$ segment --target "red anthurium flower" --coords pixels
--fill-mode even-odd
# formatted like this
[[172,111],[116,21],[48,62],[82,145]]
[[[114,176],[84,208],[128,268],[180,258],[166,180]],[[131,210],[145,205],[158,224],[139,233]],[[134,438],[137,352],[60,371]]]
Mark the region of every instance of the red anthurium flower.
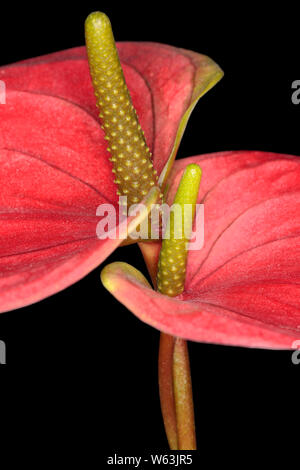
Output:
[[[0,105],[0,172],[1,188],[0,311],[5,311],[27,305],[55,293],[80,279],[99,264],[120,244],[122,240],[99,240],[96,235],[96,226],[99,220],[96,216],[96,208],[102,203],[111,203],[117,208],[117,193],[103,131],[100,126],[85,48],[80,47],[24,61],[0,68],[0,78],[6,84],[6,105]],[[163,45],[147,43],[121,43],[118,47],[125,76],[139,119],[154,157],[154,165],[159,175],[165,166],[164,177],[168,174],[189,115],[198,98],[208,90],[223,76],[218,66],[205,56]],[[128,220],[121,229],[125,231],[128,221],[138,224],[138,218]]]
[[[171,204],[183,171],[188,163],[199,163],[203,174],[197,203],[204,203],[204,245],[201,250],[188,252],[185,291],[177,297],[169,297],[153,290],[141,273],[125,263],[113,263],[102,270],[102,280],[105,286],[114,296],[143,321],[168,334],[190,340],[230,345],[270,348],[293,348],[293,343],[300,336],[300,157],[252,151],[240,152],[228,152],[198,156],[175,162],[169,181],[170,185],[168,199]],[[157,265],[161,243],[145,244],[146,261],[152,276]]]

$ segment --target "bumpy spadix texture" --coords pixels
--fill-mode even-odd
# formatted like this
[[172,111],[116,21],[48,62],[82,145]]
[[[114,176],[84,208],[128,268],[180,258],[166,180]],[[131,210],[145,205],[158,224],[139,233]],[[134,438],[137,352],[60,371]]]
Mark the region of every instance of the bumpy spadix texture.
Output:
[[148,193],[153,186],[157,184],[157,173],[154,169],[149,148],[146,144],[145,137],[140,125],[127,87],[115,44],[110,22],[107,16],[100,12],[94,12],[88,16],[85,24],[87,52],[90,70],[98,106],[100,110],[99,115],[108,145],[108,149],[111,154],[111,160],[114,166],[113,171],[116,176],[115,182],[119,190],[118,194],[127,196],[129,206],[142,200]]
[[201,176],[201,170],[199,166],[194,164],[189,164],[186,168],[183,174],[173,203],[175,208],[170,213],[170,217],[166,229],[165,235],[168,235],[163,240],[159,258],[157,280],[157,287],[160,292],[169,296],[175,296],[180,294],[184,289],[186,267],[187,249],[187,245],[190,234],[195,213],[195,207],[197,200]]

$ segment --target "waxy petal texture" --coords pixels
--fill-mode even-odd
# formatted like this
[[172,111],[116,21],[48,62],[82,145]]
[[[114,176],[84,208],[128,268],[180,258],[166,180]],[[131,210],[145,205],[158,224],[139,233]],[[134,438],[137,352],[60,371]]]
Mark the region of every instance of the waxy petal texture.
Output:
[[[117,44],[119,54],[126,81],[148,145],[153,153],[154,165],[159,175],[169,159],[173,161],[190,114],[198,99],[217,83],[223,76],[222,70],[209,57],[190,51],[162,44],[142,42],[123,42]],[[98,111],[96,107],[96,102],[89,72],[85,47],[78,47],[19,62],[0,69],[0,79],[5,81],[7,87],[22,91],[54,96],[67,100],[83,108],[98,120]],[[104,137],[104,132],[100,128],[99,133]],[[168,163],[169,171],[172,163]]]
[[[0,137],[1,179],[2,189],[0,198],[1,204],[1,218],[0,279],[1,301],[0,310],[4,311],[31,303],[54,293],[75,282],[102,262],[123,240],[99,240],[96,235],[96,228],[100,218],[96,216],[96,210],[99,204],[110,203],[117,208],[117,197],[114,184],[111,178],[110,162],[106,159],[101,158],[105,151],[97,122],[83,110],[55,97],[44,97],[38,94],[34,95],[24,92],[8,91],[7,104],[0,110],[3,117]],[[129,220],[122,225],[125,230]]]
[[[169,198],[172,201],[185,166],[190,163],[197,163],[202,167],[203,174],[198,203],[204,203],[204,245],[201,250],[188,252],[187,273],[184,293],[172,299],[143,286],[128,272],[126,267],[115,264],[104,269],[104,285],[139,318],[164,332],[190,340],[251,347],[292,348],[300,333],[300,157],[259,152],[227,152],[190,158],[176,162],[172,171]],[[148,250],[149,260],[152,256],[154,264],[158,243]]]
[[[100,219],[96,215],[96,209],[100,204],[109,203],[118,209],[116,187],[103,133],[100,124],[84,46],[27,60],[0,68],[0,79],[5,82],[7,92],[5,105],[0,105],[0,160],[1,201],[0,296],[0,312],[30,304],[54,293],[77,281],[102,262],[119,244],[120,240],[99,240],[96,236],[96,226]],[[162,45],[146,43],[123,43],[118,45],[126,80],[149,146],[155,151],[155,165],[160,172],[168,159],[182,118],[186,112],[194,93],[194,79],[197,74],[197,87],[203,79],[202,95],[209,86],[214,73],[207,71],[209,67],[220,69],[209,59],[196,54],[197,60],[203,63],[202,69],[187,57],[189,52]],[[124,222],[121,232],[127,228]]]
[[[109,203],[118,209],[116,188],[103,131],[100,126],[94,93],[91,82],[85,48],[80,47],[4,66],[0,70],[0,79],[5,82],[7,91],[6,104],[0,107],[0,154],[1,206],[0,293],[1,297],[0,312],[32,303],[56,292],[78,280],[102,262],[119,244],[119,240],[97,240],[96,227],[99,219],[96,215],[96,209],[100,204]],[[193,92],[193,77],[201,72],[179,49],[156,44],[123,43],[118,46],[125,75],[133,101],[150,147],[155,150],[155,166],[161,170],[169,156],[180,121],[190,103]],[[203,76],[207,87],[207,73],[203,65]],[[198,60],[206,58],[196,54]]]

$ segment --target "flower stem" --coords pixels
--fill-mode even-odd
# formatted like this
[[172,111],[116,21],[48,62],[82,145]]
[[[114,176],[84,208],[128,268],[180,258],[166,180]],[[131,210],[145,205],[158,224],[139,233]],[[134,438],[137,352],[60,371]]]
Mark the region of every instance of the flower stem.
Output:
[[171,450],[196,450],[196,441],[192,387],[187,342],[181,338],[177,338],[161,332],[160,338],[159,359],[159,383],[161,407],[167,439]]
[[164,424],[165,429],[169,445],[171,450],[178,450],[177,429],[176,409],[175,405],[173,385],[173,358],[175,338],[165,333],[161,333],[160,338],[159,355],[158,368],[160,401]]
[[193,399],[189,357],[187,343],[183,338],[175,338],[173,357],[173,372],[174,394],[176,410],[178,450],[196,450],[196,440]]

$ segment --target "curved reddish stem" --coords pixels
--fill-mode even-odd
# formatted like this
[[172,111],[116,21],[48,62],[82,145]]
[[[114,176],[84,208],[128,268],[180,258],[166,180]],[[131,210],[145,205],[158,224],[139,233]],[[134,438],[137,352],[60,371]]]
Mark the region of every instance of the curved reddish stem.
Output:
[[160,336],[159,357],[158,365],[159,385],[159,390],[161,407],[164,424],[165,429],[169,445],[171,450],[178,450],[177,431],[176,411],[173,388],[173,358],[175,339],[174,337],[161,332]]
[[195,429],[194,410],[191,378],[189,358],[187,342],[181,338],[175,338],[173,357],[173,378],[174,396],[176,412],[178,449],[181,450],[196,450],[196,438]]
[[192,388],[188,351],[187,344],[185,340],[161,333],[160,339],[159,358],[159,384],[161,407],[167,437],[169,444],[171,450],[196,450],[196,442]]

